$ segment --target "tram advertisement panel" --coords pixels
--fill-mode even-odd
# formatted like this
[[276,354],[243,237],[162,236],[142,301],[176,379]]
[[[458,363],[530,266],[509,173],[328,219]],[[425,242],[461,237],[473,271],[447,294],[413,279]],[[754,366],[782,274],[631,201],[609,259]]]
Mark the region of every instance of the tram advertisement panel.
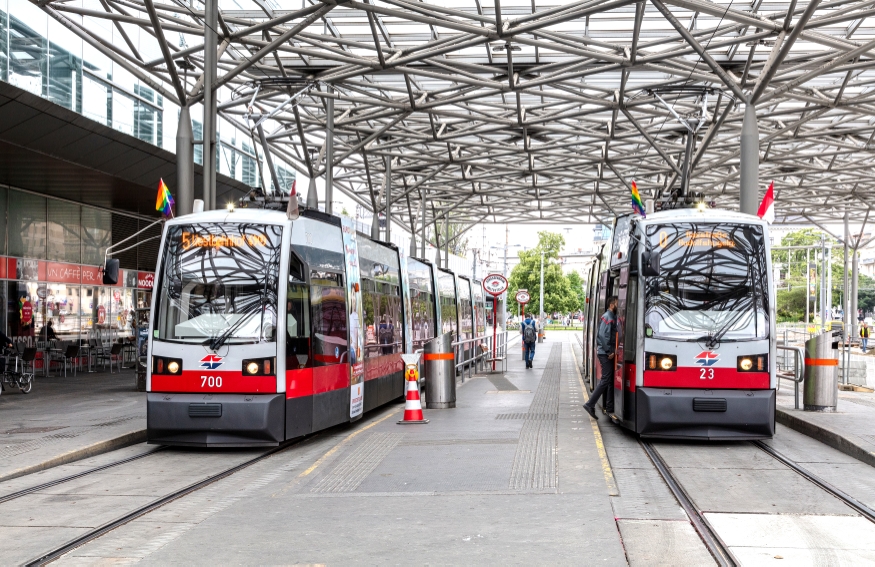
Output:
[[364,366],[363,362],[364,342],[361,330],[361,323],[364,319],[361,296],[361,284],[356,233],[356,229],[353,220],[341,215],[342,234],[346,267],[346,278],[347,304],[349,312],[349,350],[350,372],[350,419],[357,419],[363,414],[364,400]]

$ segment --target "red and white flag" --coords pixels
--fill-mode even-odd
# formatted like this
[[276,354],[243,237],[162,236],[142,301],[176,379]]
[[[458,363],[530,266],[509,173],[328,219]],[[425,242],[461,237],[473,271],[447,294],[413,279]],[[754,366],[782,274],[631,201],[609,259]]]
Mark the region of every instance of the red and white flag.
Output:
[[775,218],[774,201],[774,182],[772,181],[759,207],[757,214],[760,218],[764,220],[770,224],[774,222]]

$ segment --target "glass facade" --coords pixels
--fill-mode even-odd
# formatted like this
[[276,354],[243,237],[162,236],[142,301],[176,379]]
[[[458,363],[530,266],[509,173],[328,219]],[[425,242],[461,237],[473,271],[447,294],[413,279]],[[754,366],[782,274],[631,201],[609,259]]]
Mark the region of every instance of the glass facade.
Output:
[[[108,211],[0,186],[0,297],[7,307],[0,311],[0,329],[15,341],[30,343],[55,336],[61,340],[95,339],[108,340],[133,338],[134,308],[150,306],[154,267],[157,259],[157,241],[149,241],[121,258],[121,273],[118,286],[103,286],[101,269],[106,249],[130,233],[113,234],[112,226],[130,225],[131,234],[155,221],[122,215]],[[137,238],[140,242],[161,232],[157,226]],[[51,320],[52,332],[46,327]]]
[[[0,79],[83,115],[95,121],[159,147],[174,151],[179,108],[80,38],[28,0],[0,0]],[[217,171],[252,187],[273,185],[266,166],[259,167],[259,157],[249,141],[249,133],[239,131],[234,125],[220,118],[217,124]],[[106,22],[96,23],[92,17],[84,19],[73,12],[62,12],[65,18],[94,29],[109,44],[125,51],[131,51],[126,40],[115,26]],[[153,37],[138,27],[124,26],[133,47],[147,60],[161,57]],[[282,191],[288,192],[295,178],[295,170],[275,155],[274,161]],[[192,110],[194,140],[202,140],[202,106],[195,105]],[[69,0],[64,6],[103,11],[99,0]],[[196,163],[203,164],[202,145],[196,144],[194,150]],[[220,99],[230,99],[230,93],[221,90]]]

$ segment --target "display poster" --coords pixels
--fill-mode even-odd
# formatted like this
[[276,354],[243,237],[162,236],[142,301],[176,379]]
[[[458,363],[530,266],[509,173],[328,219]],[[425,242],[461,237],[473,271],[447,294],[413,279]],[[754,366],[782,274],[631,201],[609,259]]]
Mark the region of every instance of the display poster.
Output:
[[362,304],[360,272],[357,245],[355,221],[345,216],[341,216],[341,223],[346,269],[346,281],[348,320],[348,347],[350,366],[350,421],[360,418],[363,412],[364,384],[364,366],[363,362],[364,340],[360,323],[364,320]]
[[411,300],[409,283],[408,262],[407,256],[403,247],[399,247],[399,261],[401,276],[401,281],[403,304],[405,325],[404,340],[404,352],[409,354],[413,352],[413,345],[412,328],[413,330]]

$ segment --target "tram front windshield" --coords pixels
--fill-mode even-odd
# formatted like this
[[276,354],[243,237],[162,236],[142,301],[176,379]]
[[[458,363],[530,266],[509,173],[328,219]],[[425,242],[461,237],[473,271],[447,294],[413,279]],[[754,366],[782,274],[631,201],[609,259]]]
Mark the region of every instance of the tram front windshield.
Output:
[[161,281],[156,309],[156,339],[176,342],[236,344],[276,340],[278,276],[282,230],[281,226],[249,223],[226,224],[202,223],[169,227],[166,238],[165,252],[160,272]]
[[645,335],[663,339],[717,342],[764,339],[768,337],[769,309],[767,269],[763,231],[760,226],[728,223],[679,223],[668,226],[648,226],[647,231],[647,249],[659,256],[659,275],[646,277],[646,298]]

